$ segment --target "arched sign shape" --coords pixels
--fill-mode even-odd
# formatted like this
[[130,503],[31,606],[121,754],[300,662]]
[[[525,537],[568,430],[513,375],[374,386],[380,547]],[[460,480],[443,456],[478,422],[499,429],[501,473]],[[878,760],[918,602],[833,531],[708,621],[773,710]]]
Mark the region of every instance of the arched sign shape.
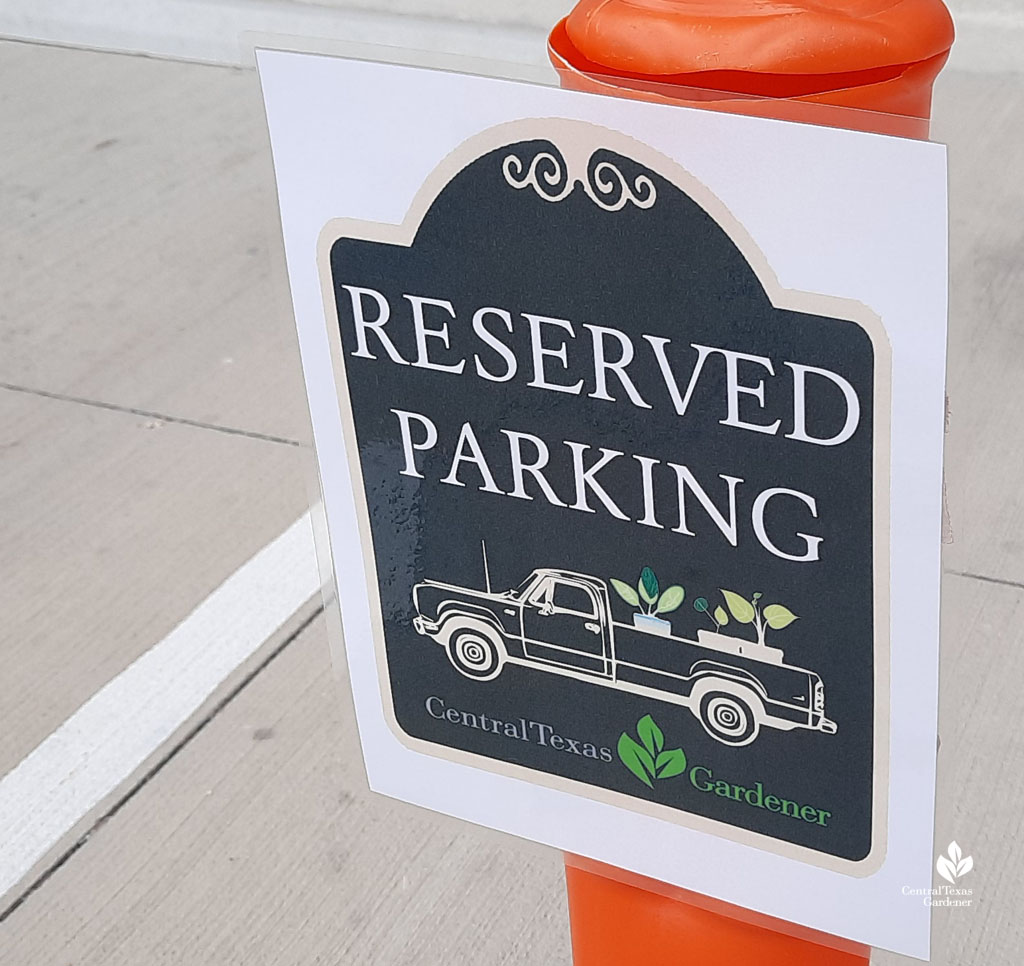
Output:
[[606,802],[855,876],[875,872],[885,853],[888,761],[890,348],[879,320],[860,303],[783,289],[749,236],[717,198],[675,163],[616,131],[581,122],[542,119],[504,124],[466,141],[432,173],[401,226],[336,219],[323,228],[320,259],[336,382],[358,508],[383,706],[395,736],[418,751]]

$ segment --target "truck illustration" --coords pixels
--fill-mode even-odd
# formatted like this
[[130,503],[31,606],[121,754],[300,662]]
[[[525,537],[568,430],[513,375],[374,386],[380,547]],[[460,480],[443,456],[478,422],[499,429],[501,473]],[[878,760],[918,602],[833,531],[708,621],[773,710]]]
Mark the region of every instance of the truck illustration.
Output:
[[838,726],[825,715],[825,688],[818,673],[784,663],[782,650],[714,632],[698,631],[696,642],[614,620],[608,586],[602,578],[558,569],[537,569],[517,588],[501,592],[482,590],[427,579],[413,587],[414,630],[444,646],[453,666],[468,678],[486,682],[499,676],[507,663],[520,665],[666,701],[688,708],[711,737],[729,746],[752,744],[764,726],[783,730],[808,729],[834,735]]

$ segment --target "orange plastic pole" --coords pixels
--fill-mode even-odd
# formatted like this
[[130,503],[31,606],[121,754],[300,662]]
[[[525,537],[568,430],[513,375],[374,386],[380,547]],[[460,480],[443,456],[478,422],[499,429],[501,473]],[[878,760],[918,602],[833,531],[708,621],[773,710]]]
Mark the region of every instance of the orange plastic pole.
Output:
[[868,947],[756,913],[569,854],[565,862],[574,966],[727,966],[868,966],[870,951]]
[[564,87],[694,105],[706,108],[922,138],[927,138],[933,83],[946,61],[954,38],[953,22],[942,0],[830,0],[826,5],[817,0],[581,0],[568,16],[556,25],[549,38],[549,54]]
[[[549,37],[549,56],[566,88],[920,138],[928,137],[933,83],[947,59],[954,37],[952,20],[942,0],[777,0],[580,0],[569,16],[557,24]],[[566,879],[575,966],[750,966],[868,966],[870,949],[591,861],[566,855]]]

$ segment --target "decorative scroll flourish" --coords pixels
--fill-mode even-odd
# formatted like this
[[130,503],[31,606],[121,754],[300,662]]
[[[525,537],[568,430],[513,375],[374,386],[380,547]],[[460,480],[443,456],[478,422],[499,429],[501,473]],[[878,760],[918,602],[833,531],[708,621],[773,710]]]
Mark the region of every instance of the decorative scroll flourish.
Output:
[[534,156],[524,174],[525,165],[521,159],[513,153],[506,156],[502,165],[503,174],[507,183],[517,189],[532,187],[543,200],[551,202],[560,202],[570,194],[574,186],[574,181],[568,177],[567,167],[562,159],[554,153],[542,151]]
[[653,182],[646,174],[639,174],[633,179],[632,186],[616,165],[608,161],[601,161],[588,172],[588,180],[584,185],[587,195],[599,206],[608,211],[621,210],[627,203],[631,203],[642,209],[649,209],[655,204],[657,193]]
[[551,150],[539,150],[527,164],[516,153],[507,154],[502,163],[502,171],[506,182],[517,190],[532,188],[541,199],[550,202],[559,202],[570,196],[577,183],[582,186],[586,194],[593,202],[606,211],[618,211],[630,203],[641,209],[649,209],[656,203],[657,192],[654,182],[647,174],[639,173],[631,179],[627,178],[616,164],[608,160],[596,160],[599,152],[593,152],[587,163],[585,177],[575,176],[561,154],[552,146]]

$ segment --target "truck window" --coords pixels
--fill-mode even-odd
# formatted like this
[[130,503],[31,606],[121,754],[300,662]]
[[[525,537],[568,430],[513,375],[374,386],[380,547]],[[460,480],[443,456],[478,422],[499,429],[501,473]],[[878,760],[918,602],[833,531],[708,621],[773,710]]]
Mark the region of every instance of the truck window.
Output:
[[592,618],[596,616],[595,600],[589,590],[578,584],[555,581],[551,598],[552,604],[556,610],[570,613],[585,617]]
[[[523,599],[536,580],[536,573],[532,573],[515,588],[511,591],[512,595]],[[531,598],[535,596],[531,594]]]
[[526,603],[539,607],[549,600],[551,587],[551,581],[548,577],[537,582],[526,598]]

